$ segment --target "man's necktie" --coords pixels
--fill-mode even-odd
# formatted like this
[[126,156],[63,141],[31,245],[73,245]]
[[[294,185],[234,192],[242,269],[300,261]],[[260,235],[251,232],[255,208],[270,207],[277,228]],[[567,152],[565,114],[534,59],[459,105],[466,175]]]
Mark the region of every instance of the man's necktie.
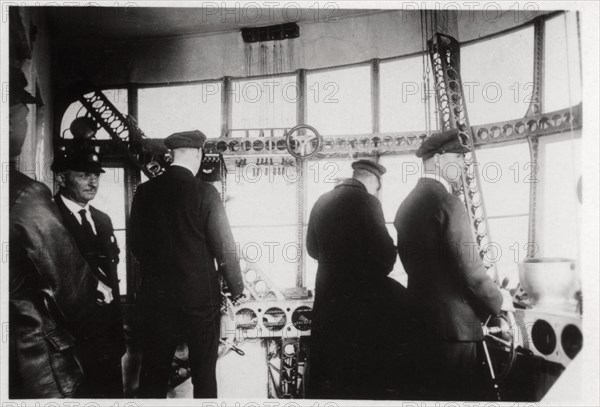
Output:
[[82,221],[82,226],[85,236],[90,239],[90,242],[94,240],[96,236],[86,216],[86,211],[85,209],[81,209],[78,213],[80,214]]

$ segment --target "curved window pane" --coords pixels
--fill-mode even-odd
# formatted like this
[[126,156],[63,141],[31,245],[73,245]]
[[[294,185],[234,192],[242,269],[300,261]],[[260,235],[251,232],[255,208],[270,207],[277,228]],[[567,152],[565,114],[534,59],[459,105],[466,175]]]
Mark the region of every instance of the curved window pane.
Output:
[[568,133],[540,138],[539,148],[540,166],[537,206],[538,215],[537,224],[538,240],[540,247],[539,257],[560,257],[578,259],[579,255],[579,237],[581,217],[581,202],[578,196],[578,184],[581,180],[581,139],[573,137]]
[[329,135],[367,134],[372,132],[371,101],[371,84],[370,65],[336,69],[307,74],[307,92],[306,96],[307,110],[307,124],[315,127],[320,134]]
[[566,14],[556,16],[545,21],[544,68],[544,112],[550,112],[581,103],[582,98],[581,81],[581,72],[577,21],[575,12],[567,12]]
[[381,201],[386,222],[393,222],[397,211],[402,202],[414,188],[422,174],[422,160],[411,154],[389,157],[382,157],[379,162],[388,169],[382,180],[382,189],[378,195]]
[[533,168],[530,157],[528,143],[523,142],[515,144],[476,150],[477,159],[482,191],[488,217],[497,217],[523,215],[529,215],[529,197],[531,183],[537,182],[537,168]]
[[[433,70],[430,68],[428,85],[423,79],[423,56],[407,58],[380,63],[380,132],[425,131],[428,127],[434,130],[438,128],[436,117],[435,85],[432,74]],[[425,99],[429,104],[429,110],[426,117]]]
[[228,174],[226,209],[231,226],[242,226],[293,225],[297,224],[296,185],[297,177],[294,171],[290,171],[286,176],[276,175],[266,173],[267,166],[246,165],[245,167],[236,169],[235,173]]
[[[69,130],[71,123],[76,117],[83,116],[86,114],[87,110],[79,101],[74,102],[68,107],[63,115],[61,122],[61,138],[64,134],[64,139],[72,139],[73,137]],[[108,89],[102,91],[107,98],[117,109],[121,114],[126,115],[128,114],[128,108],[127,89]],[[101,140],[109,140],[110,138],[109,134],[101,127],[96,134],[96,139]]]
[[[296,76],[276,76],[271,78],[239,80],[232,81],[231,97],[232,109],[232,129],[238,129],[290,128],[296,125],[296,104],[298,96],[296,80]],[[234,130],[231,137],[241,137],[245,134],[239,134]],[[249,134],[251,136],[259,136],[260,132],[256,131]]]
[[156,138],[163,139],[176,132],[194,130],[201,130],[208,138],[216,138],[221,136],[221,82],[210,82],[200,84],[138,89],[139,126],[149,138]]
[[108,167],[110,168],[104,168],[105,172],[100,178],[98,190],[96,197],[90,204],[100,210],[106,213],[110,216],[114,229],[125,229],[126,225],[125,216],[125,193],[124,168]]
[[239,252],[243,258],[263,271],[271,282],[282,291],[286,288],[295,287],[297,266],[300,261],[300,250],[297,240],[297,228],[293,226],[265,226],[261,227],[232,227],[232,232]]
[[533,78],[534,30],[532,26],[517,31],[497,37],[477,42],[461,47],[461,75],[470,124],[475,125],[508,120],[523,117],[528,109],[533,88]]

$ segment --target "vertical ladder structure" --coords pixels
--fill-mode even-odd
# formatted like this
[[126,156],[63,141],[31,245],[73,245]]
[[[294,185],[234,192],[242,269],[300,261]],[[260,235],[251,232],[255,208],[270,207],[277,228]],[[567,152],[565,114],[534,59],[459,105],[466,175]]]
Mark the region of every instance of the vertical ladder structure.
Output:
[[[471,151],[465,155],[466,168],[462,175],[462,185],[453,192],[465,203],[473,232],[477,242],[479,253],[488,272],[492,272],[492,277],[495,283],[499,285],[499,276],[495,264],[489,261],[487,254],[491,247],[491,241],[488,222],[484,204],[483,195],[480,188],[481,183],[477,166],[474,145],[474,138],[472,134],[464,99],[464,93],[460,71],[460,43],[450,36],[438,33],[428,42],[428,48],[434,72],[436,96],[439,114],[440,128],[444,131],[456,128],[464,144],[470,146]],[[464,251],[468,248],[460,248]]]

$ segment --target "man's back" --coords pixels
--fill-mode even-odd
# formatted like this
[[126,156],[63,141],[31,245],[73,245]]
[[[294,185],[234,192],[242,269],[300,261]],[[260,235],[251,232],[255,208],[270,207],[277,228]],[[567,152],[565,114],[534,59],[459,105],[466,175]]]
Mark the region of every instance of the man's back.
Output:
[[244,289],[236,257],[235,246],[226,215],[218,193],[214,187],[194,177],[190,171],[182,167],[172,166],[166,173],[139,186],[135,196],[131,216],[132,250],[141,263],[143,278],[156,278],[172,289],[172,297],[182,304],[195,307],[207,306],[212,308],[220,306],[220,290],[215,263],[215,259],[219,262],[232,292],[238,294]]
[[425,178],[420,180],[416,187],[402,203],[397,213],[394,224],[398,234],[398,252],[408,276],[408,291],[415,310],[433,333],[437,340],[479,340],[483,337],[480,326],[482,315],[500,311],[501,295],[492,281],[485,273],[483,265],[479,256],[478,246],[472,234],[464,206],[458,198],[447,192],[442,184],[437,181]]
[[319,261],[319,271],[317,277],[317,293],[321,282],[329,281],[341,283],[358,284],[362,281],[385,276],[391,272],[395,259],[395,250],[392,239],[387,232],[380,203],[375,197],[369,194],[359,181],[349,179],[319,198],[312,210],[308,226],[307,247],[309,254]]

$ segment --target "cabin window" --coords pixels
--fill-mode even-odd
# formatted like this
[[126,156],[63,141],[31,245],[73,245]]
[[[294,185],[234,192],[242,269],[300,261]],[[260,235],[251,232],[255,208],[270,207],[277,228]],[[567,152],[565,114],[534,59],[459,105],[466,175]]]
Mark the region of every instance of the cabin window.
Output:
[[517,263],[525,259],[528,249],[528,237],[530,189],[532,183],[540,183],[537,168],[531,161],[528,144],[521,142],[516,144],[496,146],[477,150],[478,169],[480,177],[480,186],[488,219],[490,243],[490,249],[486,259],[495,264],[501,279],[508,276],[512,289],[518,282],[518,270]]
[[315,71],[307,73],[306,103],[307,107],[307,118],[306,122],[317,129],[321,135],[344,135],[367,134],[372,133],[371,94],[371,64],[364,65]]
[[549,112],[576,105],[582,101],[580,53],[576,13],[567,12],[545,20],[544,43],[544,76],[543,111]]
[[509,120],[525,116],[530,104],[533,90],[534,44],[534,30],[533,25],[513,32],[489,39],[475,42],[461,47],[461,75],[469,119],[471,125],[476,125]]
[[[423,131],[429,127],[435,131],[438,127],[436,116],[435,85],[432,68],[427,76],[429,80],[428,85],[423,78],[423,55],[398,59],[382,62],[380,66],[380,132]],[[429,105],[429,120],[426,120],[425,102],[427,98]]]
[[123,168],[109,167],[104,167],[105,173],[101,175],[100,184],[97,194],[91,205],[106,213],[111,219],[120,251],[118,269],[117,268],[121,296],[127,295],[127,281],[126,240],[126,215],[125,176],[125,172]]
[[285,176],[273,174],[271,168],[251,162],[245,166],[228,173],[227,180],[226,211],[239,252],[249,263],[253,263],[266,274],[276,287],[282,289],[295,286],[297,265],[300,260],[299,244],[298,239],[295,171],[291,170]]
[[200,130],[209,138],[217,138],[221,136],[221,83],[216,81],[190,85],[183,85],[162,87],[142,88],[138,90],[138,98],[139,126],[149,138],[163,139],[176,132],[185,131],[192,129]]
[[[72,139],[73,135],[68,130],[73,120],[79,116],[83,116],[88,111],[79,101],[75,101],[68,107],[63,115],[61,122],[61,137],[65,139]],[[124,115],[128,115],[128,94],[126,89],[107,89],[102,91],[109,101]],[[104,128],[100,128],[96,134],[96,139],[101,140],[110,140],[110,137]]]
[[537,226],[539,246],[540,251],[538,257],[558,257],[579,260],[579,242],[581,215],[581,155],[581,131],[576,131],[573,135],[569,133],[553,135],[540,138],[539,152],[540,162],[540,168],[537,205]]
[[[387,228],[390,235],[393,239],[395,244],[397,244],[397,232],[394,226],[395,215],[400,205],[403,201],[414,188],[422,175],[422,160],[413,154],[405,154],[405,155],[382,157],[379,162],[386,167],[387,171],[383,178],[382,189],[379,195],[381,201]],[[395,278],[406,285],[407,278],[401,260],[397,257],[391,276]]]
[[[299,93],[295,74],[284,76],[273,76],[266,78],[255,78],[240,80],[233,80],[229,94],[232,106],[231,129],[231,137],[283,136],[285,128],[290,128],[296,126],[296,106]],[[272,135],[268,129],[276,129]]]

